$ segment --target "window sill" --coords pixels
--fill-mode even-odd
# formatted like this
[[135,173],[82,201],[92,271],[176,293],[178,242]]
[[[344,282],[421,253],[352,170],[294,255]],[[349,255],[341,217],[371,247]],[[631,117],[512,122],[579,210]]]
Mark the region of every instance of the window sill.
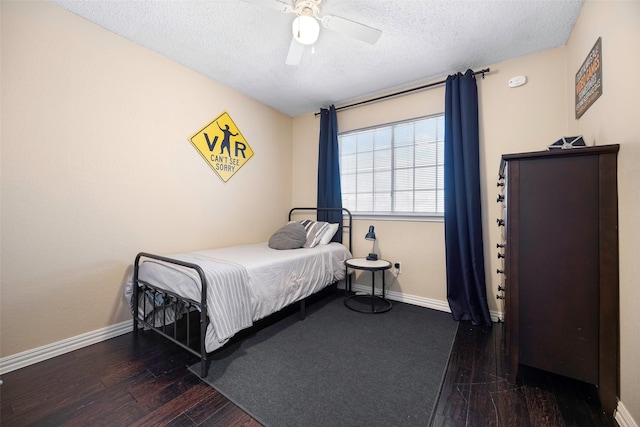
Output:
[[406,214],[386,214],[364,213],[352,213],[353,220],[364,220],[387,221],[419,222],[444,222],[444,215],[428,215]]

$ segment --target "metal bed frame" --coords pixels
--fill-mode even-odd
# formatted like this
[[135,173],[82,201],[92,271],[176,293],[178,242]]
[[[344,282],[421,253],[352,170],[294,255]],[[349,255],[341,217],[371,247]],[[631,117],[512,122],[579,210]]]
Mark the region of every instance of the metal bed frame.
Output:
[[[205,346],[205,337],[207,326],[209,322],[207,311],[207,280],[201,267],[195,264],[145,252],[141,252],[136,255],[134,266],[132,308],[133,314],[133,331],[136,336],[140,326],[155,332],[200,358],[201,364],[200,376],[205,377],[207,373],[207,354]],[[154,259],[192,269],[198,274],[201,285],[201,291],[200,302],[154,286],[139,278],[139,268],[143,259]],[[290,222],[294,215],[306,212],[308,216],[312,212],[342,212],[342,219],[336,234],[340,241],[344,240],[344,233],[348,235],[348,243],[347,247],[351,252],[352,246],[352,216],[350,211],[345,208],[317,208],[299,207],[290,209],[288,216]],[[154,302],[159,296],[162,301],[163,315],[161,326],[157,326],[139,317],[139,297],[140,292],[149,294]],[[172,322],[167,319],[166,309],[169,304],[176,304],[181,301],[186,309],[184,332],[184,338],[178,336],[179,331],[177,318]],[[192,329],[197,326],[199,327],[199,349],[196,349],[191,337]],[[300,305],[300,319],[304,319],[306,315],[306,298],[298,301]],[[190,314],[195,310],[199,311],[198,325],[193,326]],[[147,299],[143,298],[143,316],[146,312]]]

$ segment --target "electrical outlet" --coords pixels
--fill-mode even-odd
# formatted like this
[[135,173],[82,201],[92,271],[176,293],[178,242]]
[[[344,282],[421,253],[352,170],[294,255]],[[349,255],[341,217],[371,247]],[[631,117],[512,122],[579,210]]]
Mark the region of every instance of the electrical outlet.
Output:
[[395,267],[396,274],[400,274],[401,272],[401,263],[399,262],[395,262],[394,265],[394,269]]

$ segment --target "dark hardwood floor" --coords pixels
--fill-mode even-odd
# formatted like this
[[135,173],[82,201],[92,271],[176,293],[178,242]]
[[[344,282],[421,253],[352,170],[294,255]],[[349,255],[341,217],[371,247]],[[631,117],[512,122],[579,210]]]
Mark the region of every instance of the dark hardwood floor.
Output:
[[520,426],[525,427],[564,426],[568,427],[613,426],[618,425],[612,416],[603,413],[595,386],[521,365],[516,384],[506,380],[507,356],[505,349],[503,322],[489,327],[478,327],[462,321],[459,326],[439,399],[433,417],[432,426]]
[[0,426],[57,426],[61,425],[82,426],[260,426],[255,421],[188,370],[187,366],[197,362],[197,358],[178,347],[148,332],[140,332],[137,339],[130,333],[2,375],[3,384],[0,388]]
[[[130,333],[3,375],[0,390],[0,422],[2,426],[151,426],[260,426],[257,422],[189,371],[187,366],[197,361],[196,357],[148,332],[140,332],[137,339]],[[433,418],[433,426],[617,426],[613,418],[602,413],[594,387],[575,381],[530,369],[521,369],[523,375],[515,386],[504,379],[505,359],[502,344],[502,324],[496,324],[493,328],[475,327],[463,322],[459,327],[443,387]]]

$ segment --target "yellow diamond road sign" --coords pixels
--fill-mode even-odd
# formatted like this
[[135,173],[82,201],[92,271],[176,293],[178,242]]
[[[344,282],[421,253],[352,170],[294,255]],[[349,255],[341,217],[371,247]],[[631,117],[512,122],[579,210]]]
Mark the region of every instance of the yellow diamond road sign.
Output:
[[189,140],[220,178],[226,183],[254,154],[251,148],[242,135],[240,131],[226,111],[223,113],[191,137]]

